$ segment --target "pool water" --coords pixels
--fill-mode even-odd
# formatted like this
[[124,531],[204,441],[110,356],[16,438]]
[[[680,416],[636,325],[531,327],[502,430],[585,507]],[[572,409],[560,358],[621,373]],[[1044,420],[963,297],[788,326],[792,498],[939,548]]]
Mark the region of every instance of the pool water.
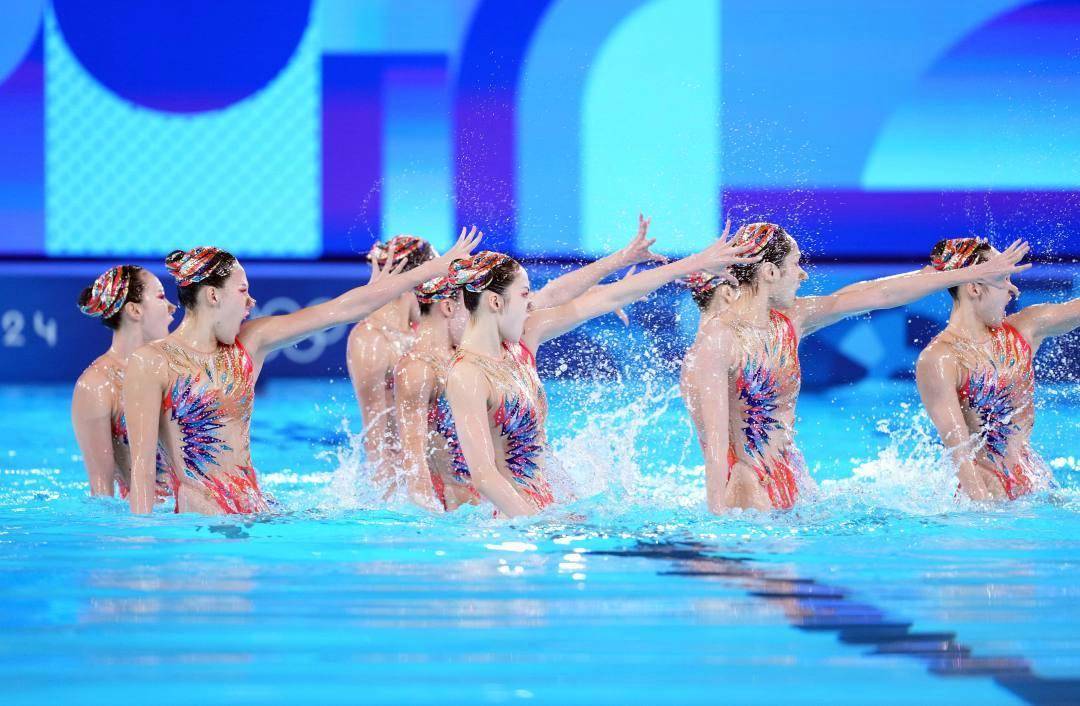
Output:
[[479,511],[435,517],[394,502],[387,508],[370,488],[355,435],[359,423],[347,380],[274,380],[261,387],[254,420],[254,452],[263,485],[282,505],[281,515],[259,518],[209,518],[168,514],[132,518],[118,500],[91,500],[68,421],[67,386],[0,386],[0,621],[0,695],[4,703],[465,703],[1080,703],[1080,500],[1076,438],[1080,428],[1080,387],[1042,385],[1034,441],[1055,472],[1057,489],[990,511],[959,506],[910,382],[874,382],[802,396],[798,439],[820,488],[819,498],[786,515],[711,517],[704,511],[702,460],[673,381],[665,376],[644,385],[551,380],[549,433],[559,460],[559,492],[571,500],[548,516],[509,524]]

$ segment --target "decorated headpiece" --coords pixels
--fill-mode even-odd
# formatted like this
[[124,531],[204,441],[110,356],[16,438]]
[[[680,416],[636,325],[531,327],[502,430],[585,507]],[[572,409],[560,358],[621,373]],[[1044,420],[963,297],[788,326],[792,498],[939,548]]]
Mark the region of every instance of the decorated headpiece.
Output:
[[375,243],[367,255],[368,259],[381,267],[385,266],[392,252],[394,259],[393,264],[397,264],[408,257],[419,249],[428,244],[426,240],[412,235],[397,235],[385,243]]
[[447,300],[455,297],[460,288],[449,275],[444,275],[433,278],[416,287],[414,291],[418,301],[425,304],[432,304],[441,301]]
[[89,316],[108,319],[120,312],[127,299],[129,291],[129,278],[124,273],[124,266],[117,266],[108,270],[96,278],[91,288],[91,295],[88,301],[80,307],[81,312]]
[[[177,251],[168,257],[165,262],[167,268],[179,287],[186,287],[198,283],[215,273],[215,260],[223,251],[214,247],[197,247],[187,251]],[[222,271],[217,274],[226,274]]]
[[744,253],[744,257],[753,257],[759,255],[765,248],[771,240],[781,229],[779,225],[763,222],[742,225],[733,237],[732,244],[736,246],[751,246],[749,250]]
[[484,291],[489,285],[493,276],[493,269],[512,259],[507,255],[491,251],[481,251],[468,258],[457,259],[450,265],[448,277],[454,284],[471,292],[478,293]]
[[976,254],[980,247],[988,242],[985,238],[966,237],[945,240],[941,252],[936,256],[931,258],[931,264],[937,271],[946,271],[959,269],[974,264],[976,258]]
[[679,282],[690,289],[696,295],[704,295],[712,292],[719,286],[723,284],[730,284],[732,280],[729,276],[718,275],[705,271],[699,271],[690,274],[685,277],[680,279]]

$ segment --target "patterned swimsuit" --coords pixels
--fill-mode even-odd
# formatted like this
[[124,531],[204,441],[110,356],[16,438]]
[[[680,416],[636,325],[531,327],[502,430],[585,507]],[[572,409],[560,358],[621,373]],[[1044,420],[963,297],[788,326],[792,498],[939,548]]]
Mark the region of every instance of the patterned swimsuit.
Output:
[[[538,509],[543,509],[554,501],[552,490],[543,475],[544,455],[546,451],[546,432],[547,400],[537,372],[534,355],[521,343],[512,345],[503,342],[504,358],[498,361],[466,351],[459,351],[450,362],[450,370],[464,359],[477,366],[489,380],[498,402],[488,410],[489,422],[496,433],[496,457],[499,470],[508,474],[518,490],[531,499]],[[454,482],[471,484],[470,474],[453,428],[453,418],[445,399],[439,399],[439,416],[445,422],[452,461],[452,477]],[[502,458],[498,462],[501,444]]]
[[1030,446],[1029,441],[1034,422],[1034,382],[1031,346],[1011,324],[1005,323],[999,327],[990,329],[991,341],[990,346],[979,346],[957,338],[948,343],[957,351],[961,369],[961,379],[957,392],[970,429],[977,430],[975,457],[980,466],[992,470],[1010,499],[1030,493],[1036,480],[1044,475],[1041,460]]
[[[256,513],[270,511],[270,505],[258,486],[250,455],[250,423],[253,406],[254,372],[252,359],[239,341],[231,345],[220,345],[213,354],[200,353],[165,340],[153,343],[167,358],[169,365],[169,382],[162,404],[166,444],[174,468],[176,511],[228,514]],[[228,439],[235,440],[235,446],[228,443]]]
[[794,442],[794,408],[801,386],[801,370],[798,355],[798,338],[793,323],[781,312],[772,309],[768,329],[760,330],[735,323],[733,327],[738,344],[738,354],[731,394],[739,413],[730,417],[729,471],[740,460],[753,469],[775,509],[790,509],[798,499],[800,486],[809,483],[804,461]]

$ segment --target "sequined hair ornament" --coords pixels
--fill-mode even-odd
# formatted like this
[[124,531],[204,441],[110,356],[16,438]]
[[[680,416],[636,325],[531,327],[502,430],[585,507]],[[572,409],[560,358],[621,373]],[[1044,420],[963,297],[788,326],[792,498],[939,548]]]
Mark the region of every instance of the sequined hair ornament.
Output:
[[118,314],[126,302],[129,291],[129,278],[123,274],[123,266],[111,268],[95,279],[91,289],[91,296],[85,304],[80,306],[81,312],[91,317],[108,319]]
[[704,271],[698,271],[690,274],[679,280],[681,284],[689,288],[694,294],[699,295],[707,294],[713,291],[720,285],[730,283],[730,278]]
[[743,254],[747,257],[753,257],[759,255],[765,248],[771,240],[780,230],[779,225],[763,222],[742,225],[732,239],[733,245],[738,246],[751,245],[750,249]]
[[482,251],[470,257],[456,260],[450,265],[448,277],[456,286],[462,287],[470,292],[479,293],[485,290],[492,280],[494,268],[512,259],[507,255],[491,251]]
[[215,260],[223,251],[213,247],[197,247],[187,251],[179,251],[165,260],[166,267],[175,280],[179,287],[186,287],[197,283],[216,273]]
[[414,291],[418,301],[426,304],[430,304],[454,298],[460,288],[449,275],[432,278],[416,287]]
[[397,235],[385,243],[375,243],[368,254],[368,260],[377,264],[381,267],[385,266],[392,251],[395,265],[428,243],[424,239],[410,235]]
[[947,271],[959,269],[974,264],[976,258],[976,254],[980,247],[988,242],[985,238],[966,237],[946,240],[940,253],[936,256],[931,258],[931,264],[937,271]]

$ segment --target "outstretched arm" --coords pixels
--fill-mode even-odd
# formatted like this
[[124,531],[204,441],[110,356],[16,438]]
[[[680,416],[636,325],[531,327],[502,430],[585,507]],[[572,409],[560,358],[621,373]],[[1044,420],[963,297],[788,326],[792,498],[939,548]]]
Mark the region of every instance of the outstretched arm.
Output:
[[113,496],[115,491],[115,479],[116,465],[113,451],[110,400],[112,389],[105,377],[93,369],[83,374],[76,384],[72,402],[72,420],[77,442],[83,457],[90,484],[91,496]]
[[741,257],[749,246],[735,247],[728,238],[730,221],[720,239],[703,251],[674,262],[632,275],[616,283],[595,287],[574,301],[556,308],[535,312],[527,319],[523,341],[530,350],[535,351],[539,344],[556,337],[592,318],[618,309],[640,299],[671,281],[700,270],[718,271],[723,270],[732,264],[755,262],[754,258]]
[[830,295],[799,298],[793,308],[793,317],[802,337],[850,316],[875,310],[897,307],[951,287],[974,282],[1000,283],[1013,274],[1029,269],[1031,265],[1018,265],[1028,251],[1028,244],[1017,241],[1003,252],[980,264],[955,270],[939,271],[929,267],[916,271],[877,279],[848,286]]
[[920,355],[916,367],[917,386],[924,405],[956,467],[959,484],[964,493],[974,501],[991,501],[994,497],[991,489],[986,486],[977,470],[972,453],[972,439],[961,409],[957,391],[958,372],[954,360],[946,352],[929,348]]
[[132,513],[143,514],[152,512],[156,497],[155,478],[157,449],[161,407],[167,380],[167,362],[158,351],[144,346],[136,351],[130,358],[125,370],[124,405],[131,456],[131,483],[128,499]]
[[533,298],[532,302],[534,309],[543,309],[559,306],[568,302],[583,294],[607,276],[625,267],[652,261],[666,261],[666,257],[650,252],[655,239],[647,239],[647,233],[651,220],[639,215],[639,229],[633,240],[622,249],[563,275],[547,283]]
[[427,280],[445,273],[453,260],[468,256],[477,245],[483,235],[474,228],[467,235],[464,228],[457,242],[447,253],[407,272],[399,272],[404,262],[391,269],[393,257],[388,258],[386,266],[381,269],[374,265],[371,281],[329,301],[285,315],[259,318],[245,324],[239,333],[242,342],[251,355],[258,360],[274,350],[290,345],[318,331],[338,325],[361,320],[392,300]]
[[1067,334],[1080,327],[1080,297],[1067,302],[1040,304],[1027,307],[1009,317],[1008,321],[1020,331],[1035,350],[1047,338]]
[[427,450],[429,442],[428,427],[428,413],[435,380],[428,366],[421,361],[409,360],[395,370],[395,397],[398,426],[401,431],[402,455],[402,471],[410,499],[416,504],[429,509],[442,509],[435,493],[427,457]]
[[512,483],[499,472],[495,459],[493,441],[488,420],[487,406],[491,393],[489,384],[481,372],[470,365],[459,363],[451,373],[447,387],[447,398],[454,417],[457,436],[475,488],[481,496],[490,501],[502,514],[511,517],[536,514],[539,510],[515,489]]
[[687,399],[705,460],[706,499],[709,511],[716,514],[724,512],[728,508],[725,501],[729,470],[728,466],[729,432],[729,379],[730,357],[734,342],[730,329],[714,321],[711,329],[704,331],[697,344],[694,361],[690,362],[686,377],[688,385]]

